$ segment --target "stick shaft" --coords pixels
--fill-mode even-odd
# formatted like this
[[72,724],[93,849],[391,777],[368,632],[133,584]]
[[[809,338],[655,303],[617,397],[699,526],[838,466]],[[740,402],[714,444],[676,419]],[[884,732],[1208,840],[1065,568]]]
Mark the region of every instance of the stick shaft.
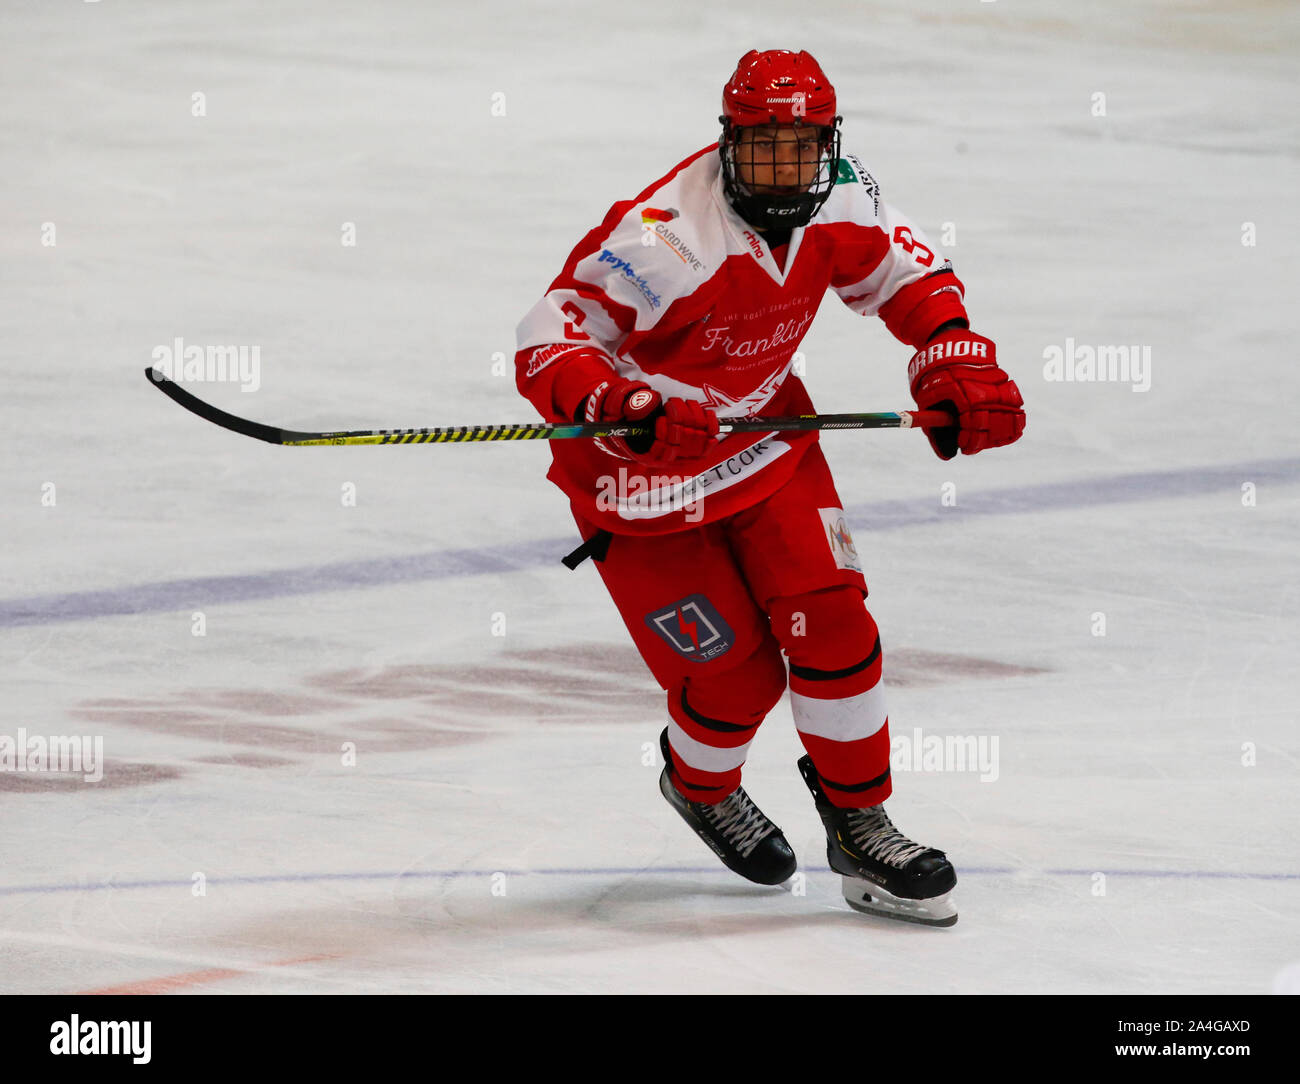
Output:
[[[235,416],[209,404],[150,367],[145,374],[160,391],[189,411],[221,427],[265,442],[286,446],[449,443],[586,438],[647,435],[649,427],[632,425],[527,423],[433,428],[362,430],[319,432],[286,430]],[[890,412],[807,415],[803,416],[720,421],[720,433],[731,433],[836,429],[925,428],[954,424],[949,415],[941,411],[904,411]]]

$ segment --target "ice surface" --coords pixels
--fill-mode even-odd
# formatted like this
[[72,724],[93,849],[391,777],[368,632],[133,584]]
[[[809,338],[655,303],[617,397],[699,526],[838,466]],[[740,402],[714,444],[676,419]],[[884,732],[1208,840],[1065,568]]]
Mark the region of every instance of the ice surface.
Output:
[[[105,779],[0,772],[0,992],[195,991],[1263,992],[1294,987],[1300,956],[1296,570],[1300,449],[1294,436],[1299,12],[1293,4],[1047,3],[591,4],[77,4],[8,6],[0,81],[0,357],[2,734],[102,736]],[[915,433],[828,433],[824,442],[866,564],[884,644],[894,734],[997,736],[999,776],[898,770],[890,812],[908,835],[947,849],[959,869],[959,925],[934,931],[863,917],[843,905],[795,760],[800,752],[785,703],[765,723],[746,772],[746,788],[787,832],[805,870],[804,894],[748,885],[720,867],[658,796],[653,751],[664,707],[590,565],[573,574],[557,563],[575,537],[541,445],[278,449],[233,436],[182,412],[143,381],[154,347],[174,340],[260,345],[260,390],[202,389],[234,412],[289,427],[385,427],[517,421],[534,415],[493,362],[512,353],[514,326],[602,213],[714,137],[720,84],[750,46],[810,48],[838,86],[846,138],[894,202],[936,235],[949,222],[971,312],[1025,392],[1030,429],[1015,447],[944,465]],[[823,410],[904,408],[906,349],[830,300],[803,346],[813,396]],[[1046,382],[1043,350],[1066,342],[1150,346],[1152,387]]]

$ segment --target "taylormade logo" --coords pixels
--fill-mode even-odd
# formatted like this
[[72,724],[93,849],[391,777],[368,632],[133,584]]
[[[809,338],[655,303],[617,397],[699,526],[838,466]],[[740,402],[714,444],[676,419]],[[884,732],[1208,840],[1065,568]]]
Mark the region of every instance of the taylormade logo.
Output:
[[643,294],[654,308],[660,308],[662,304],[661,296],[653,291],[645,277],[637,272],[629,262],[607,249],[603,249],[597,262],[613,264],[614,270],[623,274],[628,282]]
[[150,354],[155,366],[164,376],[175,382],[222,382],[239,383],[242,391],[256,391],[260,386],[260,346],[185,344],[181,337],[176,337],[172,343],[155,346]]

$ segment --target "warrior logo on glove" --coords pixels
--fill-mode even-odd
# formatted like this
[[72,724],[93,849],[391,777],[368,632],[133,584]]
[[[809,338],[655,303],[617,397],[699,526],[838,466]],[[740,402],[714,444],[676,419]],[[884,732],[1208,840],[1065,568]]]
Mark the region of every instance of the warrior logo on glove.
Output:
[[677,460],[698,458],[705,453],[719,432],[719,422],[713,411],[697,401],[673,397],[664,402],[659,393],[643,382],[614,379],[601,383],[588,397],[583,408],[583,418],[588,422],[622,422],[649,427],[650,433],[642,436],[606,437],[595,441],[596,445],[609,454],[650,466],[666,465]]
[[950,460],[959,452],[970,455],[989,448],[1007,445],[1018,439],[1026,426],[1023,401],[1017,386],[997,364],[995,343],[964,328],[944,332],[914,354],[908,369],[913,396],[921,409],[946,409],[955,421],[953,426],[924,430],[935,452],[941,459]]

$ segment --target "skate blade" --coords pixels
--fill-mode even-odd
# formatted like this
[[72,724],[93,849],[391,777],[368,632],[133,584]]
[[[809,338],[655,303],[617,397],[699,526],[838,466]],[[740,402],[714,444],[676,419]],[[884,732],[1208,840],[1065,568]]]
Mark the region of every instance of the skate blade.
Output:
[[876,886],[867,883],[858,878],[842,877],[845,901],[856,911],[902,921],[931,926],[948,927],[955,925],[959,915],[949,893],[925,900],[908,900],[895,897]]

